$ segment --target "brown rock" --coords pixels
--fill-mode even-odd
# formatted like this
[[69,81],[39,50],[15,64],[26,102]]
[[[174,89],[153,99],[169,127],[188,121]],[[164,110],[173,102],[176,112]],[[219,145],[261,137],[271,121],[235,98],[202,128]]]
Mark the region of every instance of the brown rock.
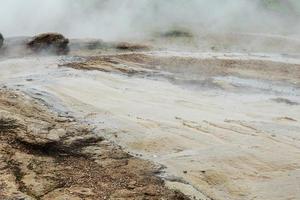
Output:
[[121,50],[137,51],[138,50],[149,50],[150,48],[149,46],[141,44],[137,44],[125,42],[120,42],[122,43],[117,43],[116,45],[116,49]]
[[69,48],[68,43],[69,45],[69,40],[62,35],[57,33],[43,33],[45,34],[41,34],[34,37],[27,42],[27,47],[36,53],[44,53],[42,52],[56,54],[60,55],[62,54],[66,54],[69,52]]

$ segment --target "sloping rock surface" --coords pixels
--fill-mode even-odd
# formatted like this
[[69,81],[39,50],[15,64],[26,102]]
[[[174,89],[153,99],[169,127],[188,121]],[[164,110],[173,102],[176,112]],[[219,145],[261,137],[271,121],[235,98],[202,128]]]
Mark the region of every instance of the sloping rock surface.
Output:
[[132,157],[120,148],[95,135],[91,127],[80,124],[72,117],[61,116],[48,110],[45,106],[41,106],[38,102],[22,94],[2,89],[0,93],[0,199],[19,199],[30,200],[39,199],[43,200],[68,199],[85,199],[89,200],[100,199],[188,199],[179,192],[173,191],[166,188],[163,181],[154,175],[160,169],[151,163]]

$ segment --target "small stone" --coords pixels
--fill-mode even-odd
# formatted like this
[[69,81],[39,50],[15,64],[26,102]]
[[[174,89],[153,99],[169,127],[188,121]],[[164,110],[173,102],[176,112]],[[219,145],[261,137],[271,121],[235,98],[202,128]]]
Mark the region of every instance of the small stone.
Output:
[[131,181],[128,185],[128,189],[134,189],[136,187],[136,183],[138,182],[134,181]]
[[61,137],[62,137],[66,135],[66,131],[63,129],[54,129],[50,130],[48,135],[47,136],[48,139],[54,141],[59,141]]

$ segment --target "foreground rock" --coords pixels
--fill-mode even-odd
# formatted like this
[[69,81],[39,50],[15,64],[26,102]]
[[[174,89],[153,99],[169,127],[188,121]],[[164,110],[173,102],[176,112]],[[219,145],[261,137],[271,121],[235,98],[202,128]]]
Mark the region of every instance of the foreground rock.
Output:
[[51,53],[60,55],[63,54],[67,54],[69,51],[69,46],[68,48],[69,40],[62,35],[57,33],[43,33],[45,34],[41,34],[34,37],[27,42],[27,47],[36,53]]
[[158,172],[158,168],[149,162],[135,158],[126,153],[116,146],[95,135],[89,126],[85,126],[78,123],[72,118],[59,116],[55,113],[50,112],[34,100],[24,95],[6,90],[0,90],[0,199],[23,199],[27,200],[38,199],[44,200],[63,199],[144,199],[188,199],[180,193],[167,189],[162,181],[153,175]]
[[3,46],[4,40],[3,36],[0,32],[0,48]]

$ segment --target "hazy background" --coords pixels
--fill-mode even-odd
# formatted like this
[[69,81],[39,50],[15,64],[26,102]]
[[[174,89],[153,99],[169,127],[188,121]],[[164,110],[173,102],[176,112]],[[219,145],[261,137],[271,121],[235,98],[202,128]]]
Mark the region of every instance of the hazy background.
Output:
[[219,33],[226,32],[237,32],[268,33],[286,35],[298,35],[300,31],[300,0],[1,0],[0,5],[0,31],[6,36],[21,36],[34,35],[41,32],[60,32],[70,37],[89,37],[100,38],[110,40],[141,37],[151,35],[157,32],[161,32],[169,29],[180,28],[188,29],[196,33],[211,32]]

